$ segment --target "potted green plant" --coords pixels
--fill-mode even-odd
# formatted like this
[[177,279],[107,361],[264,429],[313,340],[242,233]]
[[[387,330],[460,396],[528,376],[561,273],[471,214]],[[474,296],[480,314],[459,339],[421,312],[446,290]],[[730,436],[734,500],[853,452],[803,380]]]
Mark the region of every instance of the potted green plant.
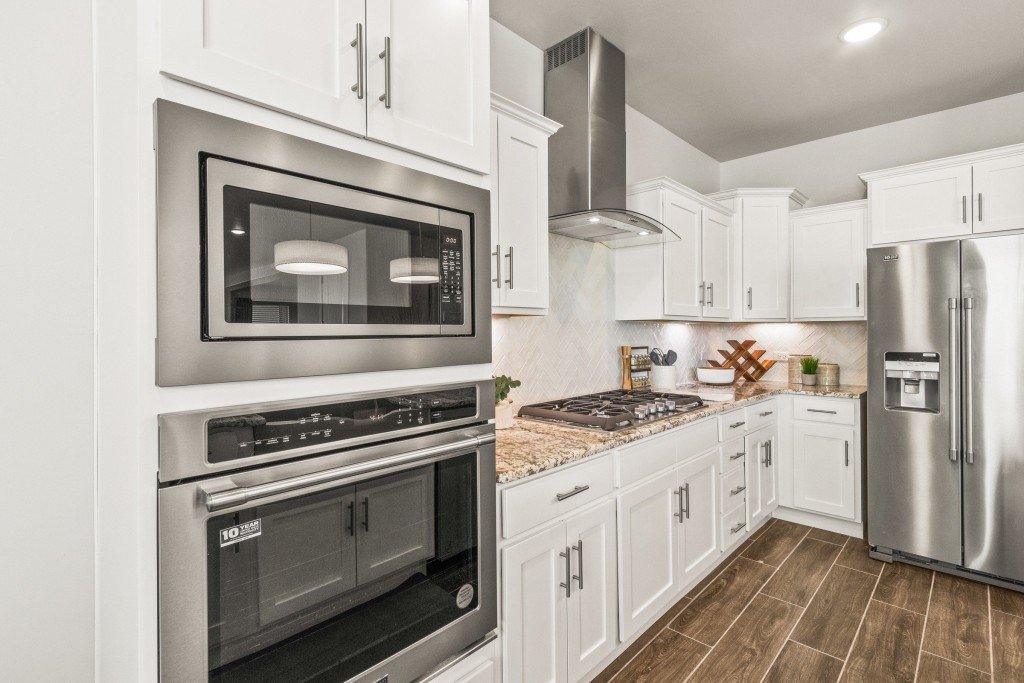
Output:
[[514,379],[506,375],[494,377],[495,387],[495,420],[497,429],[504,429],[512,427],[514,423],[515,411],[513,404],[509,396],[512,389],[518,388],[522,384],[520,380]]
[[816,385],[817,381],[817,372],[819,364],[819,359],[811,355],[800,360],[802,376],[802,384],[808,386]]

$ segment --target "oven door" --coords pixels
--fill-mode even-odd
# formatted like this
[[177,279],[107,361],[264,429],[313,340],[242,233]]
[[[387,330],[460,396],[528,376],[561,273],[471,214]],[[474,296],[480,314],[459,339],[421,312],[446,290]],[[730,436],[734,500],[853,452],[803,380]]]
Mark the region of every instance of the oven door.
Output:
[[414,680],[496,628],[494,427],[484,426],[375,446],[381,457],[368,463],[343,452],[202,481],[165,487],[159,492],[160,670],[165,681],[342,680],[376,681],[386,676],[390,683]]
[[472,330],[471,296],[464,288],[469,281],[470,217],[438,208],[215,157],[206,157],[203,162],[204,248],[203,336],[208,340],[297,338],[420,337],[469,334]]

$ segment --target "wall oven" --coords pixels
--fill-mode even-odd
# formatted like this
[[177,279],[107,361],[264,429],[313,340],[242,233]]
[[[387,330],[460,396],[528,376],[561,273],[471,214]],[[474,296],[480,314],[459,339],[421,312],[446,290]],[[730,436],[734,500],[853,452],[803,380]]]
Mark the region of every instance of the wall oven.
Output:
[[490,382],[483,382],[160,415],[159,568],[160,668],[162,681],[346,680],[398,683],[418,679],[456,654],[485,639],[496,627],[495,467]]
[[157,100],[158,229],[158,334],[157,383],[162,386],[490,362],[489,287],[489,196],[486,191],[167,101]]

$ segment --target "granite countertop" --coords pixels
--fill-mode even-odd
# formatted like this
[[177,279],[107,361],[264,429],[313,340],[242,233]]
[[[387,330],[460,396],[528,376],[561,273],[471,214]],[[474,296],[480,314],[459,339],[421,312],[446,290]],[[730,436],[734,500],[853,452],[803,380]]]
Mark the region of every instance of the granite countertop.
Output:
[[[793,385],[777,382],[741,383],[731,387],[700,387],[706,390],[734,390],[733,400],[708,402],[706,406],[674,417],[613,432],[584,429],[526,419],[516,418],[514,427],[497,431],[496,452],[497,483],[508,483],[610,450],[626,444],[779,394],[790,394],[845,398],[857,398],[866,393],[868,387],[851,385],[824,387]],[[697,386],[683,385],[677,389],[683,393],[695,393]]]

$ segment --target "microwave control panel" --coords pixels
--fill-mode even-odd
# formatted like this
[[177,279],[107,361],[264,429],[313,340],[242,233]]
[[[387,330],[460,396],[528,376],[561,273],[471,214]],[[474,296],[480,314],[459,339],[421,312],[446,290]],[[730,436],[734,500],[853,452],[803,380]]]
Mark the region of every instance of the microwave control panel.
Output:
[[441,263],[440,268],[440,309],[442,325],[462,325],[465,321],[464,288],[463,235],[461,231],[441,226],[439,233]]

